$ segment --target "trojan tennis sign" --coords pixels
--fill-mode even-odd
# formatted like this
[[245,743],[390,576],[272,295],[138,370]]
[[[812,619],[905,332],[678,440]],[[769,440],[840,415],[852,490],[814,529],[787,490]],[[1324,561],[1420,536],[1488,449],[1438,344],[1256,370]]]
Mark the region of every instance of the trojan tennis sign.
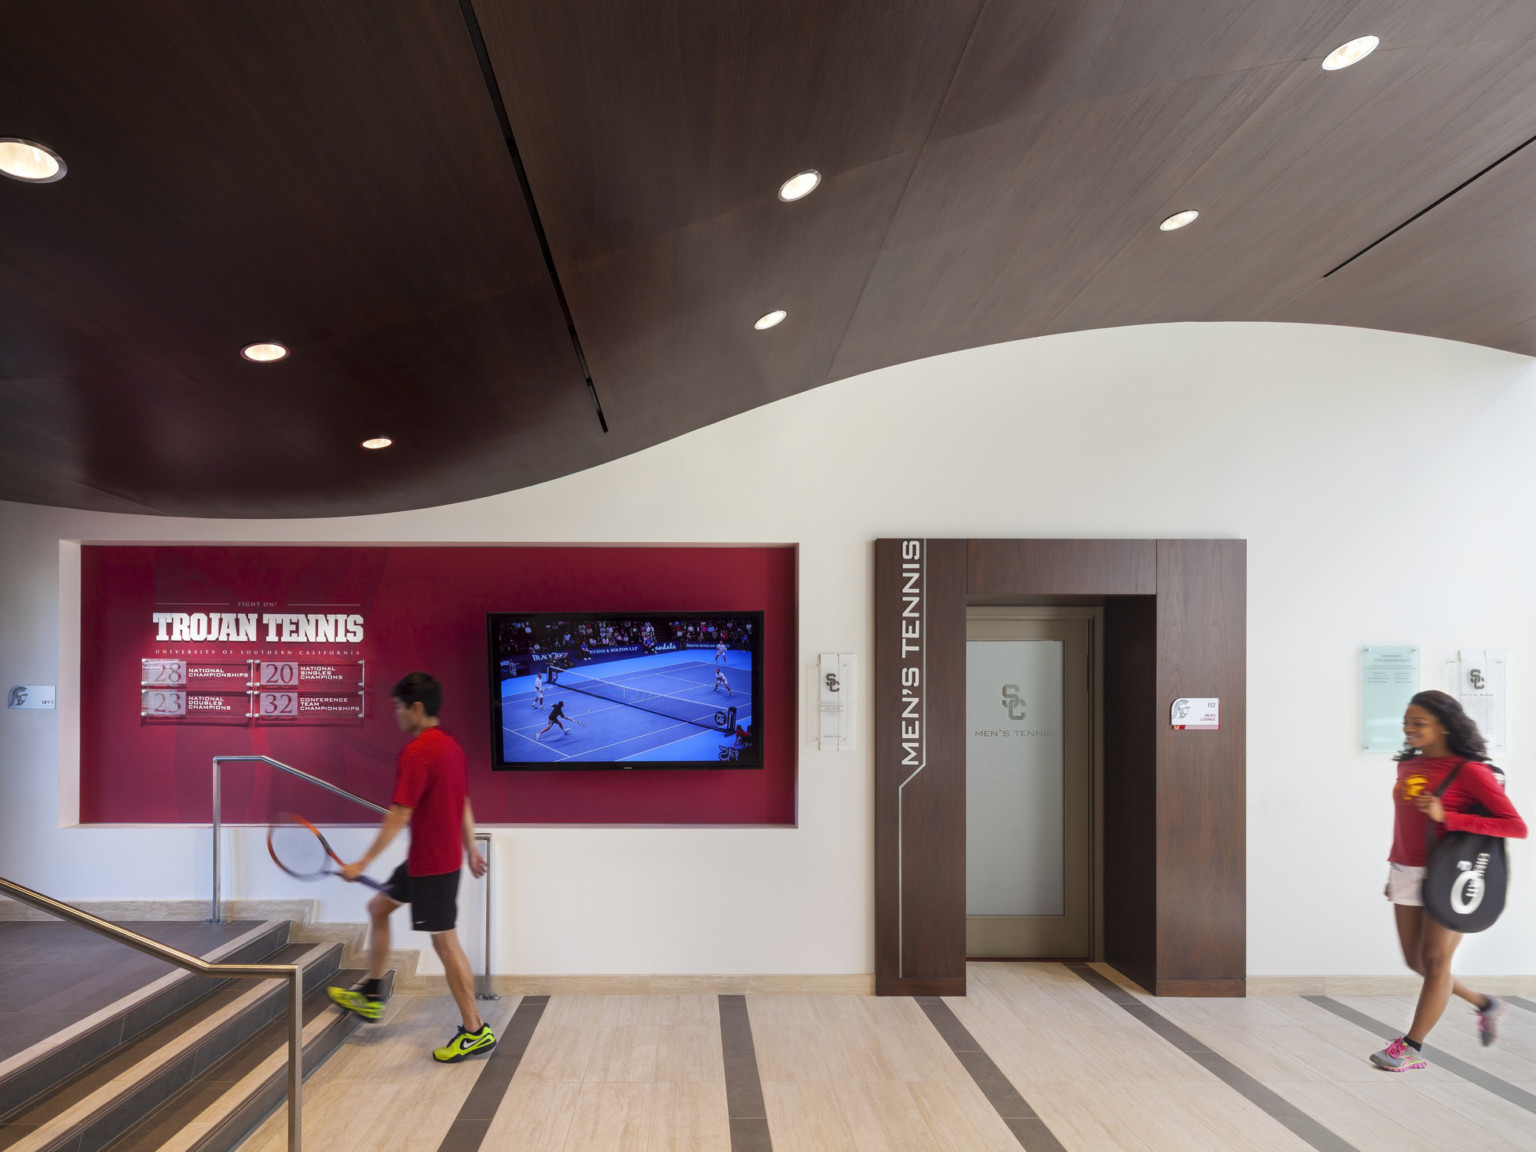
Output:
[[364,617],[359,614],[323,614],[204,612],[153,612],[151,616],[157,641],[258,641],[258,618],[265,631],[264,640],[270,643],[358,643],[364,639]]

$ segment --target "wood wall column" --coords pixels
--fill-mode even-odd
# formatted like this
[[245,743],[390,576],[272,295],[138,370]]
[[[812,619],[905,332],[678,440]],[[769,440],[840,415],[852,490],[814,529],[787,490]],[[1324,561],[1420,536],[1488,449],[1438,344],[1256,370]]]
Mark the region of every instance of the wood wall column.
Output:
[[965,995],[965,655],[966,549],[963,540],[877,540],[875,614],[875,707],[876,992],[881,995]]
[[[1158,542],[1156,614],[1157,666],[1156,969],[1148,989],[1158,995],[1243,996],[1246,977],[1246,541],[1237,540],[1162,540]],[[1179,697],[1220,697],[1219,731],[1175,731],[1167,709]]]

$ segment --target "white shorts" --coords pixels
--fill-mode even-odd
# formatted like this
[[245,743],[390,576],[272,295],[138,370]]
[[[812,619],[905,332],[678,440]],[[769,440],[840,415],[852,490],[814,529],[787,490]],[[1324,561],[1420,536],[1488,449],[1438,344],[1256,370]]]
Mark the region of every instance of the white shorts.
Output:
[[1422,906],[1422,885],[1425,873],[1425,866],[1409,866],[1391,862],[1389,866],[1389,873],[1385,895],[1392,904],[1410,906]]

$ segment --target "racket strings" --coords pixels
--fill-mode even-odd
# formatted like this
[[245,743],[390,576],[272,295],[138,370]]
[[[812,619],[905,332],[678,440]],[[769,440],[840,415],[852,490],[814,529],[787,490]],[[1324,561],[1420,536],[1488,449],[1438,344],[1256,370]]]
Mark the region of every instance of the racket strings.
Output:
[[309,829],[301,825],[277,825],[269,831],[269,842],[272,854],[282,867],[291,872],[301,875],[317,876],[324,872],[329,857],[321,840]]

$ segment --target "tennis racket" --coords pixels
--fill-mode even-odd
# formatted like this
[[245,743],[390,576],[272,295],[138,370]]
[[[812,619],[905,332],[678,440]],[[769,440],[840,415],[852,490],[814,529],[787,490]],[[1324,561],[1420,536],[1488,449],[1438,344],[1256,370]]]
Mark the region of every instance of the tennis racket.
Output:
[[[267,840],[269,854],[277,866],[292,877],[307,881],[315,881],[327,876],[340,876],[339,866],[344,864],[317,828],[301,817],[290,813],[283,813],[270,825]],[[387,885],[366,876],[359,876],[357,881],[382,892],[387,890]]]

